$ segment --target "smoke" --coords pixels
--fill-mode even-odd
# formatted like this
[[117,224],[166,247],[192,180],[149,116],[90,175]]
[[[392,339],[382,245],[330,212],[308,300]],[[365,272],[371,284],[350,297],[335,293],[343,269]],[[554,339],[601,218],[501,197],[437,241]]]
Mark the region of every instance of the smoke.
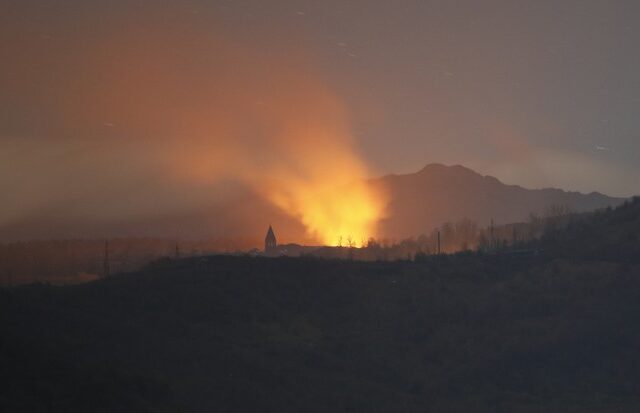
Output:
[[[265,42],[241,40],[219,28],[205,27],[189,19],[173,18],[168,21],[162,16],[112,19],[96,28],[70,28],[63,23],[46,26],[22,21],[2,28],[0,86],[4,92],[0,102],[4,115],[0,120],[0,184],[8,202],[0,206],[0,231],[11,228],[13,236],[21,236],[20,229],[36,222],[47,231],[30,230],[29,235],[65,237],[64,227],[76,236],[91,236],[106,228],[127,228],[126,232],[147,231],[162,221],[195,216],[207,220],[206,228],[223,236],[252,231],[260,233],[271,220],[282,221],[285,238],[335,244],[341,236],[359,242],[375,234],[376,224],[383,212],[383,199],[363,183],[368,171],[353,147],[347,113],[337,96],[314,69],[312,60],[294,44],[283,43],[277,52]],[[165,225],[170,236],[185,236],[186,228]],[[57,226],[45,224],[56,220]]]

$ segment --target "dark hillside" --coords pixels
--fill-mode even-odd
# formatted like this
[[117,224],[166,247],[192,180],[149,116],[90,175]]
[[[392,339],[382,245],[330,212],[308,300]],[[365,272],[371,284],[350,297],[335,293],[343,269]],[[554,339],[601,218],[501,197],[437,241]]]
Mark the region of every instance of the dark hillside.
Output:
[[552,232],[535,243],[549,251],[553,256],[562,257],[569,257],[586,260],[598,260],[619,262],[640,263],[640,198],[636,197],[613,210],[609,209],[598,211],[594,213],[578,216],[570,221],[566,230],[557,232]]
[[[197,412],[226,411],[292,411],[575,412],[637,412],[640,407],[640,265],[633,258],[639,241],[625,229],[638,227],[637,202],[600,215],[549,240],[548,253],[532,256],[470,254],[426,258],[418,262],[358,262],[297,258],[210,257],[159,262],[139,273],[116,276],[86,285],[64,287],[34,286],[0,290],[1,411],[174,411]],[[577,253],[579,241],[605,253],[614,244],[619,254],[584,257]],[[615,228],[618,241],[589,236],[589,232]],[[561,239],[576,240],[575,248],[563,253]]]

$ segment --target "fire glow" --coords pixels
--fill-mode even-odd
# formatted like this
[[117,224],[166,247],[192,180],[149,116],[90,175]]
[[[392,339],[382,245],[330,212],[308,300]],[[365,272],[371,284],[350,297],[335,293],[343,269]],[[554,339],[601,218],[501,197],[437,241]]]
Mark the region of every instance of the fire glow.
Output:
[[[0,68],[0,84],[19,94],[27,106],[42,108],[50,122],[41,131],[37,145],[27,146],[22,140],[0,141],[0,153],[28,153],[33,159],[20,159],[14,167],[33,188],[58,188],[54,191],[34,191],[27,197],[16,189],[20,210],[6,212],[6,225],[50,206],[66,205],[69,223],[89,210],[91,219],[124,222],[146,216],[163,217],[212,209],[212,221],[225,224],[238,206],[260,226],[250,230],[260,234],[273,218],[233,197],[232,185],[260,196],[304,226],[307,238],[302,240],[302,228],[277,228],[290,241],[359,246],[376,235],[376,226],[384,211],[384,199],[367,185],[368,171],[354,147],[347,109],[317,70],[306,49],[295,43],[265,53],[257,34],[248,42],[182,16],[169,26],[149,15],[148,21],[122,22],[97,28],[90,48],[74,36],[50,38],[46,46],[26,36],[7,36],[21,41],[12,46],[18,51],[9,68]],[[22,79],[12,74],[28,71],[24,68],[46,68]],[[35,84],[52,90],[54,98],[44,99]],[[224,236],[238,235],[232,223],[225,227]],[[35,158],[42,169],[21,169],[19,165],[33,165]]]
[[352,158],[349,165],[338,165],[328,159],[327,166],[346,172],[344,176],[322,174],[306,180],[296,178],[283,181],[272,187],[268,195],[270,200],[285,211],[300,220],[307,230],[308,237],[329,246],[364,246],[368,239],[376,235],[376,226],[384,211],[382,197],[363,181],[363,169],[357,159]]

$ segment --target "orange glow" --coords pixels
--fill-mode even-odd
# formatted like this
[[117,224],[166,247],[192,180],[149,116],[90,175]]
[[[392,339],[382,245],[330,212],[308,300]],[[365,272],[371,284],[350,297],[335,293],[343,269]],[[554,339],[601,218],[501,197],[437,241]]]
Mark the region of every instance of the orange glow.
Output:
[[[86,206],[77,208],[113,219],[188,215],[193,211],[211,211],[212,219],[230,236],[238,235],[238,226],[229,225],[229,217],[243,210],[254,225],[249,231],[261,235],[268,223],[274,223],[280,239],[294,242],[359,245],[376,234],[376,225],[383,214],[384,201],[364,180],[370,175],[354,149],[347,113],[339,97],[315,69],[314,60],[294,42],[280,52],[265,53],[257,35],[248,43],[208,27],[176,20],[170,29],[151,17],[149,22],[133,22],[106,29],[96,35],[95,46],[87,49],[81,41],[74,49],[64,42],[54,55],[38,43],[27,49],[35,51],[16,64],[18,68],[48,67],[39,81],[25,77],[21,83],[0,71],[0,80],[12,79],[5,84],[26,90],[34,106],[51,109],[52,128],[62,133],[36,146],[45,154],[68,145],[76,150],[64,151],[65,163],[50,155],[47,175],[35,170],[33,180],[56,178],[61,183],[53,194],[35,190],[31,203],[36,211],[48,196],[56,206],[67,199],[85,199]],[[46,84],[55,78],[58,97],[40,103],[40,84]],[[239,187],[259,196],[270,208],[234,198]],[[74,76],[67,67],[76,67],[84,76]],[[75,185],[66,184],[68,176],[85,177],[74,180]],[[86,188],[99,188],[91,196]]]
[[[347,171],[344,177],[337,177],[333,173],[328,176],[316,176],[308,180],[290,179],[272,188],[268,195],[271,201],[288,213],[299,219],[306,227],[308,237],[327,245],[335,246],[340,245],[362,247],[368,238],[376,235],[376,226],[383,213],[383,206],[380,195],[376,193],[362,180],[346,180],[360,175],[359,164],[357,160],[353,158],[351,168],[354,175],[349,176]],[[329,162],[328,167],[334,167],[333,163]]]

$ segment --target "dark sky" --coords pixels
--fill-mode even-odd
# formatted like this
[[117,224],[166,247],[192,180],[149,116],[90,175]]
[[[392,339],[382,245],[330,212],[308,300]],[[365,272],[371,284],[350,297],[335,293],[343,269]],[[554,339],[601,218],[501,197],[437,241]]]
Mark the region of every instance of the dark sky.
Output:
[[270,201],[304,222],[294,204],[310,197],[300,191],[308,185],[324,188],[317,174],[325,166],[335,175],[377,175],[417,171],[428,163],[462,164],[510,183],[531,187],[553,187],[621,196],[640,194],[640,54],[637,47],[640,41],[640,1],[350,1],[236,0],[170,1],[27,1],[3,1],[0,22],[0,185],[11,202],[0,207],[0,225],[55,211],[92,218],[100,208],[109,217],[145,215],[151,208],[166,213],[204,207],[225,195],[197,179],[211,175],[219,187],[234,178],[254,189],[265,185],[253,178],[269,169],[269,178],[299,176],[299,182],[289,185]]
[[[312,8],[306,16],[319,44],[324,41],[326,57],[356,113],[357,125],[367,155],[380,170],[413,170],[426,161],[463,163],[511,182],[534,186],[556,185],[585,191],[598,190],[614,194],[640,193],[640,138],[637,111],[640,101],[640,54],[637,47],[640,30],[634,19],[640,12],[639,2],[584,1],[412,2],[378,2],[382,6],[355,6],[345,8],[342,16],[334,11],[321,14]],[[362,110],[357,98],[364,95],[378,106],[381,116]],[[336,42],[343,42],[355,57],[347,59],[329,51]]]
[[253,26],[284,25],[299,31],[352,111],[354,128],[366,158],[379,173],[415,171],[427,162],[462,163],[510,182],[536,187],[554,186],[585,191],[597,190],[616,195],[640,194],[640,120],[637,113],[640,106],[640,27],[637,23],[640,7],[638,1],[328,1],[228,1],[212,12],[239,31],[251,32]]

